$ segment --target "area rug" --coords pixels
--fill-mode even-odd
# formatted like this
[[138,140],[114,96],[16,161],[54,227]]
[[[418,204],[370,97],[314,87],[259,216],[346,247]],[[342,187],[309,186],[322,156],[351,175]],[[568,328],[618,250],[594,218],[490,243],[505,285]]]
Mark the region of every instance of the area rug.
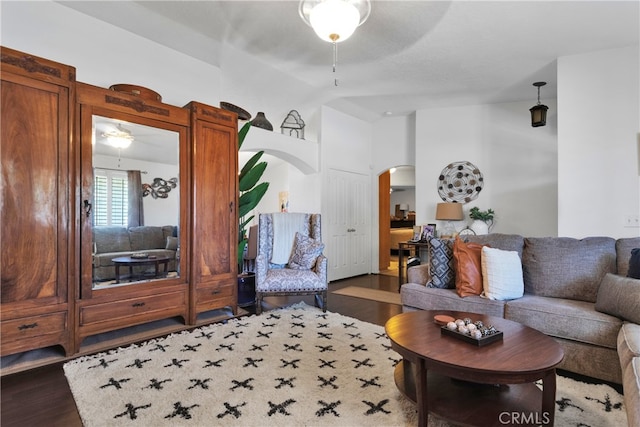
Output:
[[[326,313],[301,303],[291,307],[209,326],[97,355],[81,357],[65,364],[64,369],[84,426],[254,426],[263,425],[298,426],[417,426],[415,406],[398,392],[393,379],[393,368],[401,359],[392,349],[382,327],[330,312]],[[589,385],[559,376],[557,397],[556,426],[614,426],[627,425],[621,397],[614,389],[604,385]],[[443,421],[430,417],[429,427],[448,426]]]
[[332,292],[333,294],[349,296],[381,302],[399,305],[402,305],[399,292],[390,292],[377,289],[368,288],[352,286],[350,286]]

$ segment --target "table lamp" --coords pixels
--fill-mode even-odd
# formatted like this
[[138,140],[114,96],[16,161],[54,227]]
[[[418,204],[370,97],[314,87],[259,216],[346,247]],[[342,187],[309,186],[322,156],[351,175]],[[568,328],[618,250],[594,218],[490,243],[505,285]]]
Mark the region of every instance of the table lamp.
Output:
[[437,203],[436,217],[435,215],[436,220],[440,220],[447,221],[443,229],[443,230],[440,234],[441,237],[451,237],[455,235],[456,231],[451,221],[456,221],[463,220],[464,218],[462,207],[462,204],[458,203]]

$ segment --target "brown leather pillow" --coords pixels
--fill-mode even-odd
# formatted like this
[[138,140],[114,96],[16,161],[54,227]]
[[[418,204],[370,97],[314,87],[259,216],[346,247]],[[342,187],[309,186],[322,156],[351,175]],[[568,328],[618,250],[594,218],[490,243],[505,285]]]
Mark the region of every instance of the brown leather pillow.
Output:
[[460,297],[464,297],[472,295],[480,295],[483,290],[483,285],[481,261],[482,247],[485,246],[477,243],[466,243],[457,236],[453,248],[456,292]]

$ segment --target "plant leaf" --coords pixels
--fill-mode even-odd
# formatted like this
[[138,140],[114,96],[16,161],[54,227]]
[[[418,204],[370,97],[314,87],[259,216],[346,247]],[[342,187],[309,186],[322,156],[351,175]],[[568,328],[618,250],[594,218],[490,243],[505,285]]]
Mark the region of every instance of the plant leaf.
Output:
[[256,153],[245,163],[245,164],[242,168],[239,175],[240,179],[249,172],[260,159],[261,157],[264,153],[264,151],[260,151]]
[[239,178],[239,191],[243,192],[251,190],[257,183],[263,174],[267,166],[267,162],[261,162],[256,165],[247,173],[243,175]]
[[251,190],[242,194],[239,199],[238,216],[241,218],[248,214],[252,210],[256,207],[266,192],[269,186],[269,182],[264,182],[259,184]]
[[242,127],[238,133],[238,151],[242,145],[247,134],[251,126],[251,122],[246,122]]

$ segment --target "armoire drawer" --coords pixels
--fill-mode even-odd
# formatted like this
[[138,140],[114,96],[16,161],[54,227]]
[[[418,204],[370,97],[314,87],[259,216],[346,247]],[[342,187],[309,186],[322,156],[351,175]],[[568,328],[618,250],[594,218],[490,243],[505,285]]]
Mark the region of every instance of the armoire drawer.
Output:
[[178,292],[166,293],[116,301],[87,306],[80,309],[80,324],[83,325],[100,322],[112,321],[116,319],[143,316],[147,315],[152,319],[154,313],[160,312],[169,316],[174,312],[175,315],[183,313],[187,303],[186,299],[187,293],[183,291]]
[[57,313],[46,314],[5,321],[2,322],[1,326],[2,342],[10,342],[16,340],[24,340],[41,336],[62,333],[67,329],[66,318],[67,320],[67,312],[59,312]]
[[207,309],[219,308],[233,303],[234,288],[233,285],[227,284],[220,284],[217,286],[213,286],[198,288],[196,298],[198,310]]

